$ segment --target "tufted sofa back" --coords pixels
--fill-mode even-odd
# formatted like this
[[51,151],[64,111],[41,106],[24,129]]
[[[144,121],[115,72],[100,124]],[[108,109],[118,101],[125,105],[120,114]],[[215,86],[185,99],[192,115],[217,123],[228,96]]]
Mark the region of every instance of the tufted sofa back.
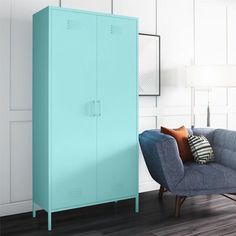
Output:
[[235,168],[236,168],[236,131],[234,131],[223,129],[219,129],[199,128],[194,128],[193,130],[193,134],[196,135],[204,135],[208,139],[211,144],[212,145],[215,156],[215,161],[219,163],[228,167]]
[[217,129],[214,131],[213,142],[213,149],[215,156],[217,162],[224,165],[235,169],[236,167],[236,131],[232,131],[223,129]]

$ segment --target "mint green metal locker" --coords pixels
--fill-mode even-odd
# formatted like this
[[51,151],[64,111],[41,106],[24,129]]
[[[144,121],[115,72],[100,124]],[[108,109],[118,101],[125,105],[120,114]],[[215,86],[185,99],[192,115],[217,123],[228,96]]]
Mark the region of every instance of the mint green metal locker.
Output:
[[36,216],[35,206],[39,206],[48,212],[48,229],[51,230],[51,216],[53,212],[130,198],[136,198],[136,211],[138,211],[138,160],[137,137],[137,22],[135,18],[124,17],[53,7],[48,7],[35,14],[33,18],[33,216]]
[[59,9],[52,12],[51,35],[51,58],[51,94],[52,104],[51,108],[52,168],[51,167],[52,175],[52,206],[53,210],[58,210],[86,204],[96,201],[96,119],[94,116],[96,93],[96,17],[95,15],[64,11]]
[[137,86],[137,32],[136,21],[106,16],[99,16],[97,19],[97,100],[99,104],[100,114],[98,117],[97,136],[97,151],[97,182],[98,186],[97,195],[100,201],[131,197],[137,194],[137,179],[138,175],[137,156]]

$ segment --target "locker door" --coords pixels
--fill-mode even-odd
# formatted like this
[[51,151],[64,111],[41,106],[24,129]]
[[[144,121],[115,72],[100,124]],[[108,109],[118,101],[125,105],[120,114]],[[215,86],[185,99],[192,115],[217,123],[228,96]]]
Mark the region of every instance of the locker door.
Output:
[[96,119],[94,115],[96,91],[96,16],[71,11],[59,10],[52,10],[51,37],[51,46],[52,50],[51,65],[52,70],[51,91],[51,110],[52,114],[51,125],[52,153],[52,209],[60,209],[87,204],[96,200]]
[[137,140],[137,31],[136,20],[113,17],[99,16],[97,19],[97,58],[97,105],[100,115],[98,118],[97,135],[97,195],[99,201],[109,200],[131,196],[134,196],[137,192],[137,183],[138,179],[137,174],[138,169]]

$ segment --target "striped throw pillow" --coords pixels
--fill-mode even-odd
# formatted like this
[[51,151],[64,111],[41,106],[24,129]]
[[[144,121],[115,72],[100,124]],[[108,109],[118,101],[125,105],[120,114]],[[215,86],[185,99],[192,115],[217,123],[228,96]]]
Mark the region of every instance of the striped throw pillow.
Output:
[[206,137],[202,136],[199,136],[189,135],[188,140],[189,145],[195,161],[196,162],[200,164],[205,164],[214,160],[214,155],[213,150],[209,142]]

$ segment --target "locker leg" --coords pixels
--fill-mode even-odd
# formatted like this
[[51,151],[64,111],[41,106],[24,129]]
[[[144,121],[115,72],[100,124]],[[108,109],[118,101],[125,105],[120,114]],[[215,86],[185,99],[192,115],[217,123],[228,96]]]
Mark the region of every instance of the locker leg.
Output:
[[32,215],[34,219],[36,216],[36,207],[34,202],[32,202]]
[[138,213],[139,211],[139,195],[137,195],[135,199],[135,212]]
[[48,212],[48,231],[51,231],[52,229],[52,213],[50,212]]

